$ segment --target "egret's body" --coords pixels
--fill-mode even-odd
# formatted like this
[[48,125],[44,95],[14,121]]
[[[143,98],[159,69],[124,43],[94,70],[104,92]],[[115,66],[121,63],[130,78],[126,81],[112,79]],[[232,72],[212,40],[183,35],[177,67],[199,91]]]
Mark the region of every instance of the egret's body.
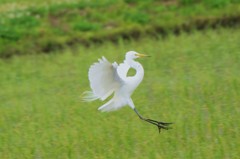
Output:
[[[105,104],[98,108],[98,110],[103,111],[113,111],[127,105],[131,107],[137,114],[141,119],[158,126],[159,130],[162,128],[164,129],[168,129],[167,126],[172,123],[165,123],[143,118],[137,111],[131,98],[131,95],[141,82],[144,76],[144,70],[142,66],[139,62],[135,61],[136,58],[145,57],[147,56],[133,51],[126,52],[125,61],[119,65],[115,61],[112,65],[105,57],[100,58],[98,63],[94,63],[90,68],[88,73],[90,84],[92,91],[85,93],[84,100],[87,101],[92,101],[97,99],[104,100],[114,93],[113,97]],[[133,76],[127,76],[127,73],[130,68],[136,69],[136,74]]]

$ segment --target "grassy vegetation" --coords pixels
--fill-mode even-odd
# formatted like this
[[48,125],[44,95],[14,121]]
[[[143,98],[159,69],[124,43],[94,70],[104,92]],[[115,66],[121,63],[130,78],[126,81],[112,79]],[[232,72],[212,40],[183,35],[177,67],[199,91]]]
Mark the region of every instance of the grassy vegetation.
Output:
[[199,25],[214,25],[215,27],[222,24],[218,19],[234,16],[238,16],[234,23],[239,22],[240,8],[240,3],[236,0],[220,0],[216,1],[206,0],[201,1],[187,0],[173,0],[167,1],[147,0],[109,0],[95,1],[74,0],[70,1],[64,0],[59,1],[53,0],[51,2],[38,0],[36,1],[24,0],[20,2],[15,0],[9,1],[1,1],[0,4],[0,57],[9,57],[13,55],[32,54],[45,52],[50,52],[54,50],[59,50],[63,48],[67,45],[87,45],[92,42],[99,42],[108,40],[115,41],[120,37],[138,37],[145,34],[149,34],[154,35],[158,32],[164,30],[165,32],[174,30],[172,28],[178,27],[183,25],[185,29],[191,30]]
[[[239,158],[240,140],[239,132],[240,114],[239,104],[240,88],[239,70],[240,66],[240,56],[239,52],[240,30],[228,30],[222,29],[215,31],[195,32],[191,35],[171,36],[164,40],[147,38],[137,41],[130,41],[126,42],[119,40],[117,45],[113,45],[110,42],[100,46],[95,45],[88,48],[81,47],[74,51],[67,51],[63,54],[44,54],[36,56],[28,56],[16,57],[7,60],[0,59],[0,158],[8,159],[21,158],[74,158],[140,158],[159,158],[170,159],[174,158],[191,159],[214,158],[212,159],[227,158],[235,159]],[[96,109],[104,102],[82,103],[79,96],[84,91],[89,89],[88,85],[87,72],[90,65],[103,55],[111,61],[116,60],[120,63],[123,59],[125,51],[133,50],[152,55],[152,57],[141,61],[145,69],[145,78],[133,96],[136,106],[143,115],[151,118],[168,122],[174,122],[173,129],[159,134],[157,128],[141,121],[128,106],[118,111],[110,113],[100,113]]]

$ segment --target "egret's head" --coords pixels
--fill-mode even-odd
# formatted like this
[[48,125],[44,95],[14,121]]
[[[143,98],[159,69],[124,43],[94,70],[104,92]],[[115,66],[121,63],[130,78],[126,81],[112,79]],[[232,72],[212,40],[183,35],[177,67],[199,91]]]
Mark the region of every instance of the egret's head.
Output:
[[130,59],[128,60],[133,59],[145,57],[150,57],[147,55],[138,53],[134,51],[130,51],[126,53],[125,59]]

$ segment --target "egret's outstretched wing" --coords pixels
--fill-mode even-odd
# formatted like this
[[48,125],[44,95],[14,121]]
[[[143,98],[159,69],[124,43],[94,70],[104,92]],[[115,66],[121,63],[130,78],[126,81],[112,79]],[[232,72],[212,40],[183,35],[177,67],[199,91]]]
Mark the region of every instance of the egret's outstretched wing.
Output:
[[117,71],[117,67],[118,67],[117,63],[115,63],[111,64],[105,57],[102,57],[102,59],[99,59],[99,62],[93,64],[90,68],[88,74],[89,79],[90,83],[90,88],[91,86],[92,92],[90,93],[88,92],[86,98],[85,96],[85,100],[89,101],[97,99],[105,100],[108,97],[115,91],[120,87],[122,81],[120,77],[118,76]]

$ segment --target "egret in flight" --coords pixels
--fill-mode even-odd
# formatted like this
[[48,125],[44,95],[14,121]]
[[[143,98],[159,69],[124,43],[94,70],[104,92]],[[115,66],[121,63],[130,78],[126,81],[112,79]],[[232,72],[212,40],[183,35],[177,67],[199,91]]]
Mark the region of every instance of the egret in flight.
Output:
[[[124,62],[118,65],[116,62],[110,63],[104,56],[100,59],[89,68],[88,76],[90,83],[91,91],[84,92],[83,101],[93,101],[98,99],[103,100],[107,99],[110,95],[114,93],[113,97],[106,103],[97,109],[103,112],[114,111],[122,107],[127,105],[134,110],[140,119],[147,122],[157,126],[160,133],[161,129],[168,130],[171,123],[161,122],[154,120],[146,118],[139,114],[131,98],[133,92],[141,82],[144,76],[144,70],[142,66],[139,62],[135,61],[135,59],[145,57],[150,57],[147,55],[141,54],[134,51],[130,51],[126,53]],[[133,76],[126,76],[130,68],[136,69],[136,74]]]

